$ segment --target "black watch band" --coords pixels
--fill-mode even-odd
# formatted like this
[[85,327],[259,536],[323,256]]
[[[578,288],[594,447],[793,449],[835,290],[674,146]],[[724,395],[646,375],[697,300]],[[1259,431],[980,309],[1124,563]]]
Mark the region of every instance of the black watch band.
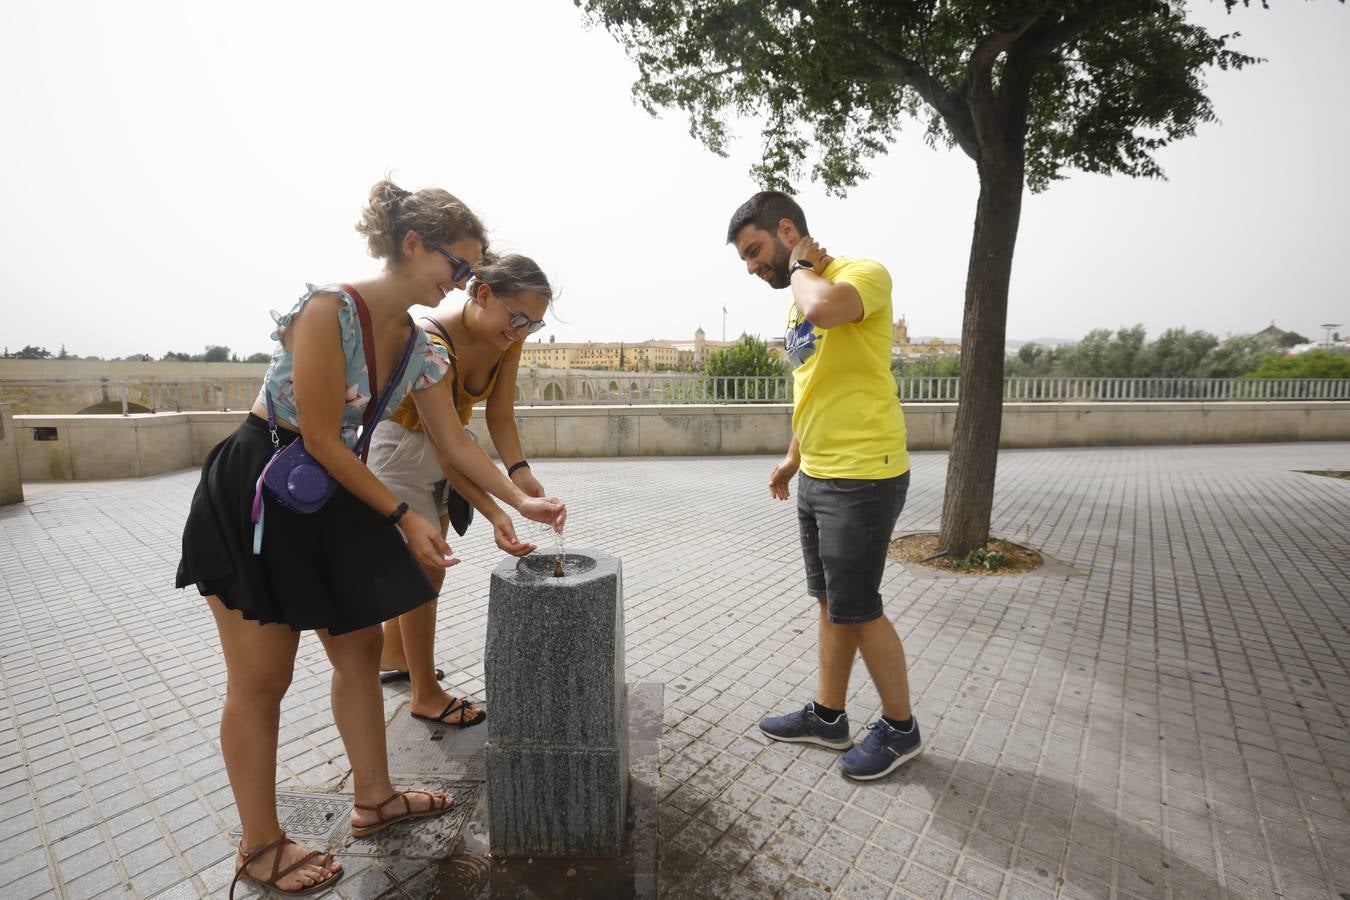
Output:
[[522,460],[513,464],[507,468],[508,477],[514,474],[514,472],[522,468],[530,468],[528,460]]
[[400,502],[396,509],[385,517],[388,524],[392,525],[396,525],[407,511],[410,508],[406,502]]

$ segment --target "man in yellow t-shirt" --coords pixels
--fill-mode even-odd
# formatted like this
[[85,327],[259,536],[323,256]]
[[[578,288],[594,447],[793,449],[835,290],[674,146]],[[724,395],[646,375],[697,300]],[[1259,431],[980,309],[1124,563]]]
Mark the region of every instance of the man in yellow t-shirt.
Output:
[[[793,438],[786,457],[773,469],[768,487],[773,498],[788,499],[790,479],[798,472],[797,508],[808,593],[818,600],[821,668],[815,698],[800,711],[762,719],[760,729],[770,738],[847,750],[839,762],[843,775],[862,781],[883,777],[922,752],[922,738],[911,711],[904,649],[897,632],[885,614],[879,589],[891,535],[905,500],[910,476],[904,420],[891,371],[891,277],[875,260],[833,258],[809,236],[802,208],[786,193],[767,191],[754,194],[732,217],[726,236],[750,272],[776,289],[791,288],[785,344],[794,375]],[[882,701],[882,715],[855,746],[844,707],[853,660],[860,651]]]

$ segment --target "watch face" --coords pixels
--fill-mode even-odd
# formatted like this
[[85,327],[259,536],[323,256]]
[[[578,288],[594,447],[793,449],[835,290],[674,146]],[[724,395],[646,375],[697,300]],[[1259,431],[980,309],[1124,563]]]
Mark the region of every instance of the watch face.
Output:
[[795,263],[795,268],[804,269],[814,269],[812,264],[809,260],[801,259]]

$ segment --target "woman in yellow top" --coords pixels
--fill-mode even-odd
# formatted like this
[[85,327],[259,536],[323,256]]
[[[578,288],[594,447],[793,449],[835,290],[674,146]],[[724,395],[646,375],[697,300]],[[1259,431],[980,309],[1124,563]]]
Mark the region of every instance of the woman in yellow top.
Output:
[[[469,297],[461,308],[419,320],[431,340],[446,349],[451,360],[451,395],[460,422],[467,426],[475,404],[485,400],[488,432],[511,481],[530,497],[544,497],[544,489],[532,473],[524,456],[513,410],[517,373],[525,338],[540,329],[553,294],[546,276],[530,258],[521,255],[485,256],[467,290]],[[472,480],[439,464],[433,448],[423,433],[416,407],[405,401],[394,414],[377,426],[370,446],[369,465],[376,475],[413,511],[440,525],[443,536],[452,518],[460,535],[467,526],[470,503],[493,524],[496,543],[503,550],[517,556],[532,552],[533,545],[517,540],[508,515]],[[485,720],[486,711],[441,689],[433,659],[437,605],[435,599],[384,623],[383,681],[409,679],[411,687],[410,711],[414,717],[457,726],[470,726]],[[439,593],[445,570],[425,567],[425,574]]]

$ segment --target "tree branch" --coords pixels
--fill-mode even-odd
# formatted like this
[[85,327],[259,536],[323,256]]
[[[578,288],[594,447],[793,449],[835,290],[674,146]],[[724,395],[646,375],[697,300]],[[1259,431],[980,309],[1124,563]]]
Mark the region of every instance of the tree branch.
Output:
[[872,52],[891,66],[890,70],[878,75],[862,74],[851,74],[847,76],[856,81],[875,83],[890,83],[908,86],[937,111],[947,125],[958,145],[973,158],[978,158],[978,145],[975,132],[967,109],[961,101],[961,96],[941,83],[921,64],[915,60],[889,50],[874,39],[862,34],[853,34],[849,39],[858,47]]
[[996,29],[980,40],[968,59],[966,76],[963,80],[966,103],[981,151],[1002,140],[993,88],[993,68],[999,57],[1043,17],[1044,12],[1006,28]]
[[1076,14],[1067,17],[1052,27],[1025,35],[1009,52],[1009,56],[1044,57],[1059,47],[1099,24],[1107,17],[1111,3],[1103,1],[1079,10]]
[[1029,108],[1031,86],[1036,73],[1049,55],[1060,47],[1099,24],[1107,18],[1111,5],[1110,0],[1103,0],[1062,19],[1055,16],[1044,16],[1028,29],[1008,48],[1006,61],[995,102],[995,115],[1004,133],[1015,141],[1024,138]]

